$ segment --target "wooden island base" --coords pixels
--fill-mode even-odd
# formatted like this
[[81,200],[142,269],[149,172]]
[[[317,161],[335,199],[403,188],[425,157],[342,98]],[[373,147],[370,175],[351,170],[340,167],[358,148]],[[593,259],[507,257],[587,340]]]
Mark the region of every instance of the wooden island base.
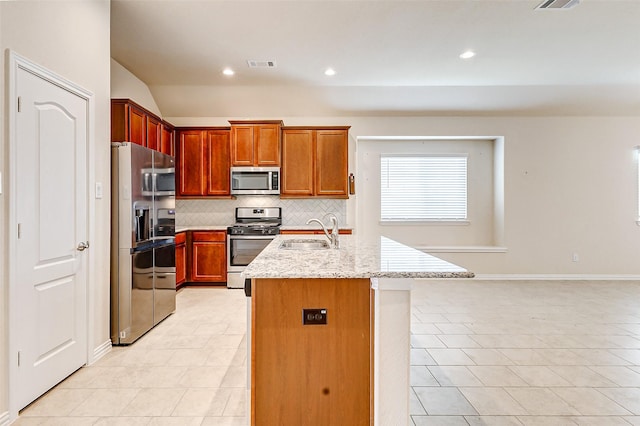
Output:
[[[280,425],[373,425],[373,329],[374,297],[370,279],[323,279],[252,279],[251,335],[251,424],[255,426]],[[304,324],[303,309],[326,309],[326,324]],[[313,322],[314,318],[308,318],[306,322]]]

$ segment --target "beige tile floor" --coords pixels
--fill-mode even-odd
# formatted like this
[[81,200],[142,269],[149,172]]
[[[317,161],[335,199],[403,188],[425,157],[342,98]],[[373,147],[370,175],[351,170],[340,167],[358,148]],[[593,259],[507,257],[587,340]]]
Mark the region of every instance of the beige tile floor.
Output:
[[[497,425],[640,425],[640,281],[518,281],[504,282],[463,280],[419,281],[412,292],[411,407],[412,421],[416,426]],[[18,425],[246,425],[246,299],[241,291],[218,288],[186,288],[178,293],[177,312],[132,346],[117,348],[93,365],[80,370],[21,412]]]
[[497,425],[640,425],[640,281],[521,281],[497,282],[464,280],[421,282],[412,291],[411,408],[412,419],[416,426]]

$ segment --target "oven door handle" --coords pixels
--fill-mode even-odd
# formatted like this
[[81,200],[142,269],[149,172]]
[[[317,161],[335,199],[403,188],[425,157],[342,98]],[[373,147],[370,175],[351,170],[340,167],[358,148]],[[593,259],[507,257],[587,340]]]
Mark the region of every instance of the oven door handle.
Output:
[[275,239],[276,235],[230,235],[229,233],[228,238],[231,240],[265,240],[269,239],[270,240]]

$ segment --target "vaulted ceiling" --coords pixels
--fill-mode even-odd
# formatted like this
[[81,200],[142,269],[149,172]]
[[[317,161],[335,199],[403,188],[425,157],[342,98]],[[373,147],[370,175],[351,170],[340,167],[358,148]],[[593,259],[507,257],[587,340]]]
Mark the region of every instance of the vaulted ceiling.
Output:
[[[163,115],[174,117],[243,117],[361,115],[640,115],[640,0],[583,0],[569,9],[536,9],[543,0],[353,0],[223,1],[165,0],[161,1],[111,0],[111,53],[113,58],[148,85]],[[248,61],[275,61],[275,67],[248,67]],[[471,59],[460,59],[459,54],[470,49],[477,54]],[[232,77],[221,74],[227,66],[236,72]],[[337,72],[333,77],[323,74],[329,66]]]

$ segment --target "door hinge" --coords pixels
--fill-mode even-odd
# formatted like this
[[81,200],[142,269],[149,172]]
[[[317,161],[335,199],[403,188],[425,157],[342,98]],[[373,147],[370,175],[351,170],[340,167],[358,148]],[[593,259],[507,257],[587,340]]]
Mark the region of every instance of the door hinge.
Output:
[[18,223],[17,228],[17,238],[20,239],[21,237],[21,223]]
[[21,353],[19,350],[17,353],[17,364],[19,368],[21,361],[20,363],[21,359]]
[[21,112],[21,98],[19,95],[17,101],[17,106],[18,112]]

